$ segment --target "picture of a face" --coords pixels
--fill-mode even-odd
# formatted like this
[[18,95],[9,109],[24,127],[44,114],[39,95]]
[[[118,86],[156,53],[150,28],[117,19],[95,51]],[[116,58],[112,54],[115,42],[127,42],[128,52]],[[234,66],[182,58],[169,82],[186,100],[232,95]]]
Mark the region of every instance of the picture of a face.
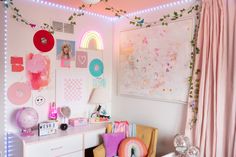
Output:
[[70,45],[68,44],[64,44],[62,47],[62,53],[65,55],[69,55],[71,50]]
[[34,99],[36,100],[34,100],[36,105],[40,106],[44,104],[46,100],[43,96],[39,96]]
[[57,52],[56,50],[57,55],[57,59],[59,60],[63,59],[67,59],[74,60],[75,58],[75,41],[63,40],[57,39]]
[[69,48],[68,46],[64,46],[63,50],[64,54],[69,54],[70,49]]

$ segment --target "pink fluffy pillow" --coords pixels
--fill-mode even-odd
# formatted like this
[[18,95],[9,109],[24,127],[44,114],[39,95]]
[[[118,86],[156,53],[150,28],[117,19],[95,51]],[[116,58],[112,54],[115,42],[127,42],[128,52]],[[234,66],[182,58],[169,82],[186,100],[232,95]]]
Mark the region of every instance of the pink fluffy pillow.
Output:
[[106,157],[111,157],[116,156],[118,151],[119,145],[124,138],[125,140],[125,134],[123,133],[106,133],[108,134],[103,134],[102,136],[104,144],[106,155]]

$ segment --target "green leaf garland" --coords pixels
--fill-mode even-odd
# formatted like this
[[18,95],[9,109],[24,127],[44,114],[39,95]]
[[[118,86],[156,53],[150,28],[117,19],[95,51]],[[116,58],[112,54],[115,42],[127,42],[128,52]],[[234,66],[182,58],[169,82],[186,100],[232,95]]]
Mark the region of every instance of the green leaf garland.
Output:
[[[0,0],[1,3],[2,1],[5,6],[5,8],[10,9],[12,12],[12,18],[16,21],[21,23],[32,28],[35,28],[37,25],[33,23],[28,20],[21,14],[20,9],[17,8],[14,4],[13,0]],[[39,26],[42,29],[44,29],[48,31],[53,34],[54,34],[54,28],[50,25],[46,23],[43,23],[43,24]]]

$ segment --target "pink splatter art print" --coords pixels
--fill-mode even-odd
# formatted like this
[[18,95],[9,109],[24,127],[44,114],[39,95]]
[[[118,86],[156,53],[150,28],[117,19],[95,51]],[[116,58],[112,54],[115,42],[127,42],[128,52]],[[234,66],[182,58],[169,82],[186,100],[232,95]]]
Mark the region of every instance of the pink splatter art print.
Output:
[[144,98],[148,98],[168,101],[168,100],[180,102],[186,102],[189,88],[188,79],[192,70],[185,65],[190,65],[192,48],[190,41],[192,40],[193,26],[194,24],[192,19],[186,19],[186,20],[170,23],[166,28],[161,25],[157,25],[150,28],[144,28],[125,31],[121,32],[120,37],[119,71],[118,81],[119,91],[120,94],[127,95],[140,96]]
[[35,54],[31,53],[27,56],[26,67],[28,80],[30,83],[32,89],[35,90],[39,90],[44,87],[48,86],[50,77],[50,59],[47,57],[40,54]]

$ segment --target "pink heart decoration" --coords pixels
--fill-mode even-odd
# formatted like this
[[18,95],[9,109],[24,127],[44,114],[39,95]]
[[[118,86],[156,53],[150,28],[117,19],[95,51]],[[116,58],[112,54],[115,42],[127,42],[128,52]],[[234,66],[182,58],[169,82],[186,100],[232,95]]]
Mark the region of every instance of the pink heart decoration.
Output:
[[87,57],[85,56],[78,56],[79,61],[81,64],[85,64],[86,60]]
[[76,67],[81,68],[87,68],[88,61],[88,57],[87,52],[82,51],[78,51],[77,53],[76,60]]
[[67,106],[63,107],[61,107],[60,110],[61,115],[64,117],[69,118],[71,114],[71,109]]

